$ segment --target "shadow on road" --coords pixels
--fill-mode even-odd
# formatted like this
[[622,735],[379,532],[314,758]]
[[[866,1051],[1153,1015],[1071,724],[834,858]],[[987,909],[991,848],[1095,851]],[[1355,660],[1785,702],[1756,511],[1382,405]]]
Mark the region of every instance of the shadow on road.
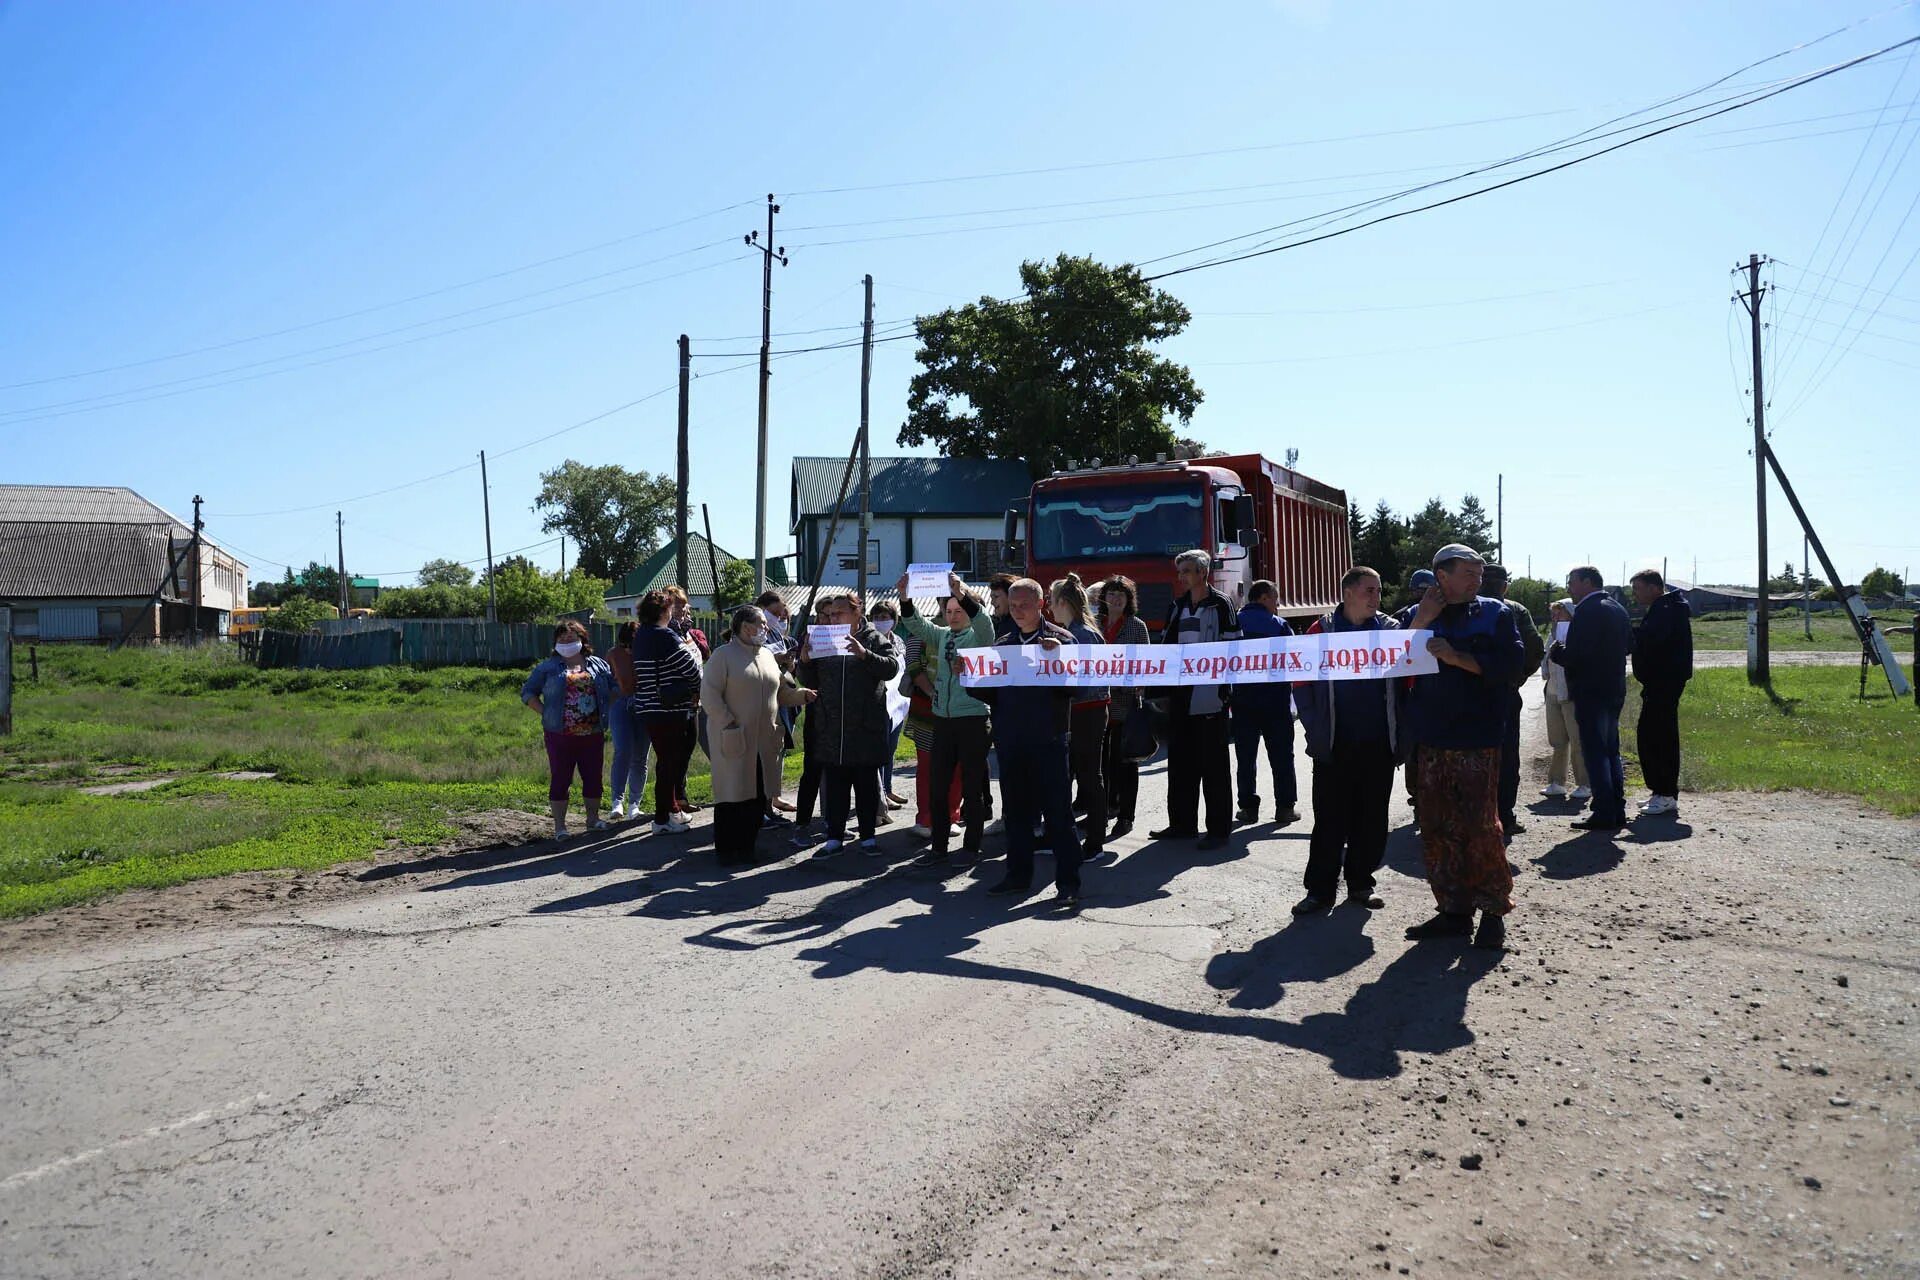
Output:
[[1237,1009],[1268,1009],[1279,1003],[1289,983],[1326,981],[1354,969],[1373,956],[1374,940],[1363,931],[1371,913],[1342,907],[1322,915],[1294,919],[1287,927],[1243,951],[1218,952],[1207,965],[1206,979],[1215,989],[1236,991],[1228,1006]]
[[1618,867],[1625,856],[1616,836],[1602,832],[1584,832],[1555,846],[1544,854],[1530,860],[1546,879],[1566,880],[1607,873]]

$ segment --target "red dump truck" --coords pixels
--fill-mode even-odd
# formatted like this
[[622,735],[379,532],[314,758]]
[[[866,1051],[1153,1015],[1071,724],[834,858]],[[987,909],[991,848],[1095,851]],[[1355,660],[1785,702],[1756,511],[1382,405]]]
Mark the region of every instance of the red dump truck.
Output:
[[1069,468],[1036,481],[1027,500],[1007,511],[1005,533],[1011,560],[1044,585],[1075,571],[1090,588],[1110,575],[1124,574],[1138,583],[1141,619],[1158,632],[1176,591],[1172,561],[1179,552],[1198,547],[1214,555],[1213,584],[1239,608],[1251,583],[1265,578],[1277,583],[1281,616],[1306,617],[1326,614],[1340,602],[1339,579],[1352,563],[1346,494],[1257,454]]

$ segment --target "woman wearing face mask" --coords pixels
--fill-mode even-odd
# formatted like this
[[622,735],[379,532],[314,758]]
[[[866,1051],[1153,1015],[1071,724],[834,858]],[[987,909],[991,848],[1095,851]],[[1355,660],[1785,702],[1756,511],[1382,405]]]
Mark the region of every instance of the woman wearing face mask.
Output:
[[[688,594],[682,586],[675,584],[662,588],[670,606],[666,625],[694,657],[697,666],[707,659],[711,651],[709,639],[702,630],[694,626]],[[693,703],[695,740],[700,748],[710,756],[707,719],[699,704],[697,687]],[[679,789],[672,797],[672,810],[683,818],[701,808],[691,802],[686,793],[683,773]]]
[[556,840],[567,837],[565,820],[572,777],[578,771],[589,830],[607,830],[609,825],[597,816],[601,796],[605,736],[616,691],[612,673],[606,662],[593,654],[585,626],[569,619],[554,629],[554,653],[536,666],[522,687],[522,703],[541,715],[550,770],[549,798]]
[[[886,762],[881,769],[881,806],[878,818],[879,825],[889,825],[893,820],[890,810],[904,807],[909,802],[894,791],[894,764],[900,739],[905,731],[905,719],[891,728]],[[876,632],[891,639],[901,648],[904,662],[908,660],[906,652],[908,642],[906,637],[894,635],[899,615],[897,608],[888,601],[877,601],[869,607],[868,620]]]
[[778,663],[767,647],[767,620],[761,610],[749,604],[733,612],[731,639],[715,651],[702,670],[701,701],[710,716],[715,853],[721,866],[750,865],[768,796],[777,794],[780,784],[780,755],[784,740],[779,709],[806,705],[817,695],[784,682]]

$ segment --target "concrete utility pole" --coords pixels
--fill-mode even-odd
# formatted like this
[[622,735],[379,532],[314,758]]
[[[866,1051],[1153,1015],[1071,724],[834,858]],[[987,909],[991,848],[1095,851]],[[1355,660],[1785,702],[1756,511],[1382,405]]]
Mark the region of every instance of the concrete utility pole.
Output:
[[682,333],[678,339],[679,373],[678,387],[677,488],[675,513],[676,563],[676,582],[683,587],[689,586],[689,511],[688,507],[690,478],[689,447],[690,343],[688,335]]
[[493,500],[486,486],[486,448],[480,451],[480,516],[486,520],[486,621],[495,623],[499,617],[499,607],[493,591]]
[[1806,639],[1812,639],[1811,623],[1811,603],[1810,566],[1808,540],[1803,534],[1803,614]]
[[194,512],[192,545],[193,571],[192,614],[190,624],[190,643],[197,646],[200,640],[200,616],[204,598],[202,558],[203,550],[202,535],[203,523],[201,512],[203,499],[197,493],[193,499]]
[[1504,479],[1503,474],[1497,474],[1496,505],[1496,560],[1504,566],[1504,536],[1503,503]]
[[767,222],[765,243],[760,242],[760,234],[757,230],[745,236],[745,242],[763,252],[763,317],[759,367],[756,506],[754,569],[756,595],[765,590],[766,518],[768,475],[768,405],[770,370],[771,281],[773,264],[777,259],[783,267],[789,263],[783,248],[774,245],[774,218],[780,208],[771,192],[767,197]]
[[1750,315],[1754,444],[1753,451],[1756,480],[1757,546],[1756,620],[1757,624],[1755,643],[1750,649],[1749,684],[1770,685],[1770,602],[1767,588],[1768,574],[1768,547],[1767,526],[1765,402],[1762,361],[1762,340],[1761,301],[1763,293],[1760,278],[1761,258],[1751,253],[1747,264],[1748,292],[1741,297]]
[[336,511],[336,522],[339,586],[340,596],[340,616],[345,619],[350,607],[349,586],[345,568],[344,552],[343,513]]
[[860,455],[860,493],[857,589],[861,610],[868,608],[868,549],[871,533],[871,462],[869,432],[870,386],[872,366],[873,319],[873,278],[869,273],[863,277],[864,293],[859,429]]

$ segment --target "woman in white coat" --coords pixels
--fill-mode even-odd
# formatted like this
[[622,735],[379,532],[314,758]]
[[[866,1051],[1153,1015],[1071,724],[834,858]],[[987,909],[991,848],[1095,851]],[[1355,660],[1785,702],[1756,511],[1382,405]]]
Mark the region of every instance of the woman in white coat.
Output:
[[767,647],[767,619],[758,607],[747,605],[733,612],[731,640],[712,653],[703,668],[700,703],[709,718],[716,857],[722,866],[749,866],[754,860],[754,847],[768,798],[779,795],[784,734],[779,718],[780,707],[805,705],[815,699],[815,693],[783,681],[779,665]]

